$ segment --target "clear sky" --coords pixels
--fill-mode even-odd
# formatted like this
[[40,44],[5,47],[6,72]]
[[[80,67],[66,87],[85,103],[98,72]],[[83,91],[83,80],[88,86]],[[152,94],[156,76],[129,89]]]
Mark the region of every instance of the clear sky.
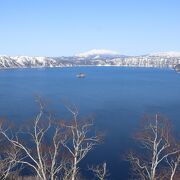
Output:
[[93,49],[107,49],[117,51],[123,54],[132,55],[145,54],[153,52],[172,51],[180,51],[180,0],[0,0],[0,55],[21,55],[44,56],[51,56],[72,55]]

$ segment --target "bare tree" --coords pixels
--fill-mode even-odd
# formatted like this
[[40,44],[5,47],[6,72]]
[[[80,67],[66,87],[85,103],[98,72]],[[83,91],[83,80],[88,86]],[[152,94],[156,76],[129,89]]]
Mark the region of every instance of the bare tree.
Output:
[[169,121],[163,117],[156,114],[155,117],[147,117],[144,121],[142,130],[135,135],[135,139],[140,142],[143,149],[141,155],[138,155],[132,152],[128,154],[128,160],[131,162],[132,168],[136,175],[137,179],[152,180],[161,179],[158,175],[162,175],[162,171],[164,167],[165,162],[168,162],[168,164],[171,168],[172,169],[170,177],[173,179],[175,173],[177,169],[177,164],[178,166],[179,162],[174,161],[174,163],[168,161],[167,159],[172,156],[175,155],[180,152],[180,148],[179,147],[176,143],[173,137],[172,138],[171,127]]
[[[179,170],[180,158],[180,153],[178,153],[171,156],[167,157],[166,156],[166,161],[168,164],[170,168],[170,174],[169,172],[170,176],[170,180],[175,180],[180,177],[180,172],[178,171]],[[177,174],[178,172],[179,172],[179,174]]]
[[18,166],[17,160],[19,160],[21,154],[19,150],[18,149],[3,141],[3,144],[1,140],[0,158],[0,179],[3,180],[4,180],[10,177],[11,176],[16,174],[18,170],[17,169],[17,164]]
[[89,167],[88,169],[93,172],[93,173],[97,179],[102,180],[107,180],[107,178],[109,175],[107,169],[107,165],[105,161],[104,163],[96,166]]
[[72,157],[68,165],[69,165],[66,171],[67,176],[64,176],[64,179],[69,179],[73,180],[77,179],[79,168],[79,164],[82,159],[92,150],[94,146],[98,144],[100,141],[100,136],[92,134],[91,130],[93,126],[93,122],[91,121],[81,121],[77,119],[78,115],[78,111],[76,107],[74,106],[66,106],[68,110],[72,113],[73,119],[70,123],[66,123],[65,122],[64,127],[68,133],[66,133],[64,138],[61,142],[66,149],[67,149],[71,156]]
[[[12,148],[17,153],[12,155],[7,150],[8,156],[3,156],[4,158],[2,162],[7,162],[8,165],[5,171],[5,167],[2,174],[6,171],[8,176],[11,169],[17,164],[23,165],[29,167],[36,175],[30,177],[39,180],[57,180],[59,179],[70,180],[80,179],[79,166],[80,161],[92,150],[94,146],[100,142],[100,136],[92,133],[93,121],[81,121],[77,119],[78,113],[77,109],[67,106],[68,110],[73,114],[73,120],[69,122],[67,121],[57,121],[53,120],[51,115],[45,110],[45,106],[41,99],[38,99],[40,110],[38,114],[33,121],[32,125],[24,128],[20,128],[19,130],[15,130],[2,122],[0,124],[0,134]],[[0,166],[1,164],[1,158],[0,160]]]
[[[40,105],[40,112],[35,119],[33,123],[33,128],[28,129],[25,133],[25,131],[21,131],[13,133],[11,129],[7,128],[5,128],[2,123],[0,127],[0,132],[8,142],[9,143],[13,146],[13,148],[18,150],[18,152],[21,151],[22,157],[17,159],[18,158],[14,157],[13,162],[21,164],[27,165],[33,169],[36,173],[37,175],[37,179],[45,180],[49,179],[53,180],[57,179],[57,176],[60,171],[62,167],[59,157],[58,158],[61,143],[60,138],[60,127],[58,126],[53,126],[53,124],[50,117],[49,116],[47,121],[45,121],[41,122],[41,121],[43,114],[43,107],[41,103]],[[24,143],[24,142],[21,138],[24,134],[30,143],[31,140],[31,145],[29,145]],[[46,138],[50,133],[52,137],[49,143],[50,145],[46,144]],[[6,160],[10,163],[12,161]]]

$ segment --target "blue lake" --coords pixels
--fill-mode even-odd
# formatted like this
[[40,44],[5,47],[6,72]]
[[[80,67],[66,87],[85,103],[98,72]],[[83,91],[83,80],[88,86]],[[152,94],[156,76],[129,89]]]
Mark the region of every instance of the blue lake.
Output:
[[[100,163],[106,161],[109,169],[111,179],[118,180],[124,180],[128,179],[129,169],[128,163],[122,160],[123,155],[127,150],[132,148],[132,134],[136,129],[140,120],[144,114],[161,113],[171,119],[177,131],[180,126],[180,75],[174,71],[169,69],[137,68],[103,67],[77,67],[73,68],[31,69],[22,69],[0,70],[0,117],[5,117],[13,121],[18,124],[34,117],[39,110],[34,100],[34,95],[39,95],[48,101],[49,108],[57,117],[66,118],[70,116],[64,107],[62,101],[67,100],[73,103],[79,108],[81,116],[88,116],[92,114],[95,120],[96,128],[106,134],[104,144],[100,145],[93,151],[89,155],[81,164],[84,170],[87,164]],[[84,78],[75,78],[79,72],[83,72],[88,75]]]

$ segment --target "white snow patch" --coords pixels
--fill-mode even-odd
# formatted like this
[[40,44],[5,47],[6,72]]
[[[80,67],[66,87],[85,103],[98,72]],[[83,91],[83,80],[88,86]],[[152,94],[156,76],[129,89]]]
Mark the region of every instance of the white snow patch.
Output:
[[171,51],[169,52],[165,52],[153,53],[149,55],[151,56],[157,56],[170,57],[180,57],[180,52]]
[[100,49],[101,50],[95,49],[82,53],[75,55],[79,57],[84,57],[85,58],[89,56],[100,55],[119,55],[119,53],[115,51]]

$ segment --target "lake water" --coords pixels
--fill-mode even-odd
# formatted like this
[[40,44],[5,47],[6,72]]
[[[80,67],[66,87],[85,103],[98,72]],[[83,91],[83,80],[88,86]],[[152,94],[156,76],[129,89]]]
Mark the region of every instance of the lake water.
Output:
[[[62,104],[62,100],[66,99],[78,106],[81,116],[87,116],[92,113],[95,118],[95,124],[98,130],[105,132],[106,135],[104,143],[100,145],[93,151],[89,155],[82,163],[82,167],[86,167],[87,161],[89,164],[100,163],[106,161],[111,175],[111,179],[116,180],[126,180],[128,177],[129,169],[127,162],[123,161],[122,157],[128,149],[132,148],[131,137],[143,115],[149,113],[162,113],[172,120],[173,124],[176,128],[180,127],[180,75],[173,70],[165,69],[141,68],[100,67],[78,67],[74,68],[63,68],[41,69],[22,69],[0,70],[0,116],[5,117],[17,123],[21,124],[21,122],[34,117],[38,110],[34,98],[34,94],[39,95],[49,102],[49,109],[55,113],[57,117],[68,117],[67,111]],[[79,72],[83,72],[87,74],[86,78],[75,78]]]

